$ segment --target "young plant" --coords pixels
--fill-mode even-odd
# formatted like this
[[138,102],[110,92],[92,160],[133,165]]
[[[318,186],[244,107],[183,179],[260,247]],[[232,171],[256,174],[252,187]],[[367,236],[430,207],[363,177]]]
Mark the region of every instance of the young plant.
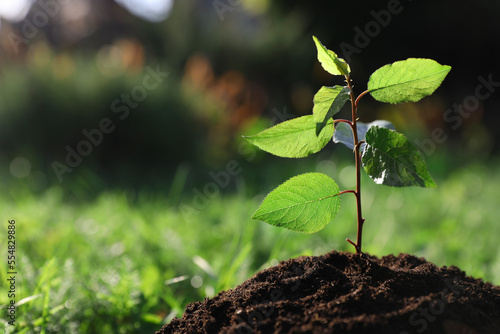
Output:
[[[362,229],[365,220],[362,215],[360,174],[362,166],[373,181],[378,184],[399,187],[409,186],[432,187],[436,186],[418,149],[403,135],[395,131],[394,125],[387,121],[375,121],[367,124],[358,121],[358,106],[361,98],[369,93],[377,101],[394,104],[406,102],[416,102],[433,93],[440,85],[451,69],[451,66],[441,65],[434,60],[411,58],[383,66],[370,75],[366,90],[356,97],[350,75],[350,66],[332,51],[325,48],[317,38],[313,36],[318,54],[318,59],[324,69],[331,74],[345,76],[346,86],[321,87],[314,97],[313,114],[296,118],[280,123],[253,136],[245,137],[249,142],[263,150],[277,156],[289,158],[299,158],[306,157],[321,150],[333,138],[334,143],[341,143],[352,149],[355,157],[356,181],[356,189],[340,191],[335,181],[322,173],[307,173],[293,177],[268,194],[252,218],[277,226],[300,232],[313,233],[319,231],[335,218],[340,208],[340,194],[353,193],[357,204],[357,241],[346,240],[355,247],[357,254],[362,252]],[[351,106],[351,120],[332,118],[337,114],[349,99]]]

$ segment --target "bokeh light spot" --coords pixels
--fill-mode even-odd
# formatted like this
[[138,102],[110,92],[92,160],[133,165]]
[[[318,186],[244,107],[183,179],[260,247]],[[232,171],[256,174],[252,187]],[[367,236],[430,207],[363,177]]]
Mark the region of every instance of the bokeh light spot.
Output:
[[191,285],[195,288],[200,288],[202,286],[203,282],[203,278],[197,275],[195,276],[193,276],[191,280]]
[[31,170],[31,164],[29,160],[23,157],[15,157],[10,164],[10,172],[14,177],[19,178],[24,178],[28,176],[30,174]]

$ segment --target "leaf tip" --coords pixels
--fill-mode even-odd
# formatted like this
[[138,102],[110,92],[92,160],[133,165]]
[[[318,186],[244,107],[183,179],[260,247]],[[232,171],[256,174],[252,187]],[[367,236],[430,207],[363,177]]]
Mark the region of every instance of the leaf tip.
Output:
[[254,136],[242,136],[242,138],[246,141],[250,143],[253,143],[252,137]]

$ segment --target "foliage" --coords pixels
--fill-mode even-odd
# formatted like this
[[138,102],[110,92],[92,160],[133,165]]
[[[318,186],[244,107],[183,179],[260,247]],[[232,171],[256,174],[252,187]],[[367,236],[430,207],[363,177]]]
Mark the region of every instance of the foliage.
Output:
[[290,120],[279,124],[261,132],[257,135],[252,137],[247,137],[248,141],[260,148],[275,155],[282,157],[300,158],[308,156],[321,150],[330,140],[334,131],[333,120],[328,121],[321,131],[317,134],[317,126],[313,119],[313,115],[309,115]]
[[[16,218],[18,229],[19,290],[16,327],[6,326],[4,316],[0,322],[0,333],[39,333],[45,326],[46,332],[71,333],[152,333],[175,316],[181,316],[187,303],[210,297],[222,290],[233,287],[263,268],[276,264],[278,260],[303,255],[319,255],[330,251],[332,246],[344,252],[349,245],[335,236],[354,232],[352,224],[330,224],[313,235],[281,231],[268,224],[252,224],[250,216],[259,199],[242,190],[236,194],[214,197],[207,208],[186,222],[166,195],[143,192],[135,194],[117,190],[104,193],[87,202],[71,202],[56,187],[34,196],[21,183],[0,195],[4,216]],[[468,274],[499,285],[500,281],[500,246],[497,236],[500,232],[496,210],[500,172],[498,161],[463,165],[454,158],[446,160],[440,155],[429,158],[429,166],[455,166],[446,170],[446,175],[436,174],[436,180],[441,186],[431,193],[416,187],[401,188],[381,187],[368,181],[363,189],[365,213],[371,217],[381,217],[376,224],[366,224],[365,251],[375,254],[406,252],[421,256],[439,265],[457,265]],[[350,187],[353,166],[342,158],[331,162],[331,156],[321,152],[310,159],[299,159],[290,172],[299,173],[318,167],[320,161],[329,161],[334,168],[326,174],[336,176],[340,187]],[[351,222],[356,217],[355,210],[342,210],[335,219],[341,222]],[[0,272],[0,291],[8,291],[6,269]],[[268,177],[277,181],[283,174],[271,165]],[[190,281],[197,276],[202,278],[201,286],[195,288]],[[9,301],[7,294],[1,293],[0,300],[2,309]],[[354,205],[354,197],[343,198],[344,205]],[[5,221],[0,228],[0,234],[6,235]],[[189,204],[188,189],[182,201]],[[363,174],[363,182],[370,180]]]
[[[355,248],[357,252],[361,252],[362,229],[364,222],[361,211],[360,167],[362,165],[369,176],[378,184],[398,187],[409,186],[436,187],[429,173],[423,158],[417,148],[403,135],[396,132],[389,121],[376,121],[369,124],[359,123],[357,111],[360,98],[368,93],[377,101],[389,103],[416,102],[433,93],[440,85],[451,69],[451,66],[441,65],[434,60],[411,58],[384,66],[373,73],[370,77],[367,85],[368,89],[355,98],[350,72],[350,66],[334,52],[325,48],[317,38],[312,36],[318,52],[318,60],[326,71],[333,75],[345,76],[346,86],[322,87],[314,97],[313,115],[300,117],[284,122],[253,136],[247,137],[249,142],[268,152],[281,157],[294,158],[306,157],[321,150],[333,136],[333,141],[342,143],[354,150],[356,171],[356,190],[339,191],[337,184],[327,176],[319,173],[308,173],[291,178],[268,195],[252,218],[295,231],[310,233],[318,231],[335,218],[340,207],[340,194],[352,193],[356,196],[358,221],[357,243],[348,240]],[[352,120],[345,120],[332,118],[350,98],[352,109]],[[341,134],[334,136],[335,126],[339,123],[344,123]],[[346,123],[352,132],[352,141],[346,133]]]
[[[339,189],[336,183],[330,178],[324,174],[320,173],[306,173],[290,179],[276,189],[267,196],[266,200],[252,216],[256,219],[264,220],[273,225],[279,226],[283,226],[295,231],[310,233],[316,232],[324,228],[327,222],[334,219],[340,208],[340,199],[338,196]],[[316,215],[316,212],[323,211],[323,207],[328,209],[324,210],[329,216],[327,217]]]

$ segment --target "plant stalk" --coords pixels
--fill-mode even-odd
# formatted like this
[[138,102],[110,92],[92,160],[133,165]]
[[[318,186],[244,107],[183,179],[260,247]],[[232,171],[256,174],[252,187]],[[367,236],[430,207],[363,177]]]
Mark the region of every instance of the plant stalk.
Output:
[[357,130],[357,107],[360,97],[367,92],[363,92],[357,99],[355,99],[352,82],[349,76],[346,76],[347,84],[350,90],[351,101],[352,111],[352,125],[354,145],[355,160],[356,176],[356,190],[354,193],[356,197],[357,207],[357,239],[356,243],[355,243],[348,239],[346,240],[349,242],[355,247],[357,253],[362,253],[361,247],[362,243],[362,230],[365,219],[362,218],[361,197],[361,158],[360,151],[361,143],[359,140]]

